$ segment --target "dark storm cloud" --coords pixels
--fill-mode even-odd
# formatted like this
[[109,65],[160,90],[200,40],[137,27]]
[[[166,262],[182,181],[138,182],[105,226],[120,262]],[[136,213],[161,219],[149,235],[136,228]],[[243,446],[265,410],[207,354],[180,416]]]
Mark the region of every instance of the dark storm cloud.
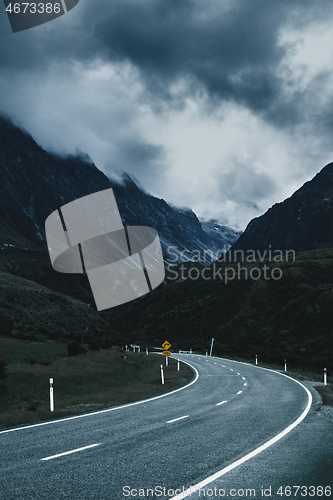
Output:
[[60,72],[62,65],[71,61],[87,62],[98,59],[114,62],[130,61],[138,70],[150,94],[156,95],[160,106],[162,98],[170,106],[174,100],[177,107],[181,106],[179,95],[175,96],[173,85],[184,79],[183,97],[198,92],[206,92],[212,99],[233,101],[265,115],[270,121],[282,126],[299,121],[302,115],[300,104],[304,96],[300,95],[288,100],[283,95],[284,82],[279,71],[279,66],[286,54],[287,48],[278,44],[281,28],[291,22],[298,26],[309,21],[309,17],[320,19],[333,13],[333,7],[328,0],[322,0],[318,6],[309,0],[298,0],[291,3],[287,0],[272,1],[260,0],[231,1],[226,0],[105,0],[99,0],[98,5],[94,2],[81,2],[75,11],[77,22],[71,27],[53,21],[38,31],[31,30],[11,37],[10,42],[0,48],[0,65],[3,71],[35,71],[43,73],[48,65],[58,64]]
[[166,95],[170,85],[181,78],[186,78],[193,83],[199,84],[209,93],[222,99],[232,99],[246,104],[255,109],[262,109],[268,106],[279,92],[279,77],[273,72],[285,52],[276,45],[278,30],[286,15],[283,9],[283,4],[276,5],[269,2],[257,2],[233,3],[217,1],[211,3],[207,8],[204,1],[167,1],[163,0],[129,1],[114,2],[108,14],[97,22],[95,35],[109,59],[127,59],[140,70],[150,89]]
[[300,27],[311,15],[318,20],[333,12],[332,6],[327,0],[316,6],[308,0],[291,2],[284,0],[276,2],[260,0],[235,1],[173,0],[122,0],[111,2],[103,1],[103,15],[96,19],[94,36],[95,46],[107,60],[128,60],[139,70],[150,91],[165,99],[170,99],[171,85],[184,77],[188,86],[185,91],[191,93],[205,91],[213,98],[233,101],[265,114],[269,120],[280,125],[297,122],[300,117],[299,102],[295,99],[288,100],[283,95],[284,82],[279,72],[279,66],[285,56],[288,47],[280,47],[279,43],[280,29],[291,21]]

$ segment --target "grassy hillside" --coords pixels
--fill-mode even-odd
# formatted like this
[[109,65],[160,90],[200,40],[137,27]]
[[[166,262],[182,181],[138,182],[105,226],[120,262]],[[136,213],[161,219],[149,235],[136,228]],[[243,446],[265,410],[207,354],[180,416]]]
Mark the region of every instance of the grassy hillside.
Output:
[[[156,344],[162,336],[168,339],[175,348],[205,350],[211,337],[215,338],[215,353],[253,359],[256,354],[267,361],[280,363],[286,357],[291,365],[305,366],[320,369],[324,366],[333,367],[333,249],[326,249],[297,254],[295,261],[284,262],[240,263],[242,270],[238,277],[237,270],[238,263],[220,263],[210,266],[211,274],[207,271],[202,278],[202,268],[196,273],[192,269],[189,277],[172,285],[162,287],[125,308],[111,311],[119,332],[135,340],[142,339]],[[255,267],[261,269],[266,264],[266,279],[262,270],[259,279],[252,279],[247,275]],[[281,268],[282,279],[271,279],[272,269]],[[235,278],[226,281],[225,277],[233,275],[230,269],[235,269]],[[215,279],[207,279],[215,270]],[[253,271],[252,276],[258,278],[259,272]],[[273,276],[280,276],[275,270]],[[194,279],[200,273],[201,277]]]
[[[108,347],[122,342],[114,330],[105,322],[93,307],[88,304],[64,294],[54,291],[33,281],[0,271],[0,335],[6,335],[10,337],[32,340],[44,340],[49,339],[64,342],[81,342],[82,333],[84,342],[92,347]],[[0,360],[3,356],[0,351]]]
[[[123,352],[118,347],[107,350],[102,350],[75,357],[63,357],[46,366],[40,364],[30,365],[23,363],[9,365],[7,369],[8,377],[4,380],[0,380],[0,428],[26,423],[34,422],[87,412],[98,409],[147,398],[168,392],[185,384],[193,378],[193,371],[183,363],[178,373],[176,360],[170,358],[168,367],[164,367],[165,385],[161,385],[160,366],[163,361],[161,355],[129,352]],[[49,377],[54,378],[54,401],[55,411],[51,413],[49,409]]]

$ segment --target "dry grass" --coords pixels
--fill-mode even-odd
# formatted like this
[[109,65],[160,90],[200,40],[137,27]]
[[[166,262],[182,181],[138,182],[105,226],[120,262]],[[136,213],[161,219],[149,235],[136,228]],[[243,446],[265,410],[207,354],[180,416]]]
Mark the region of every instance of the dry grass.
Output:
[[[181,369],[178,373],[176,360],[171,358],[168,367],[164,366],[165,384],[161,385],[160,364],[166,362],[160,355],[128,352],[124,353],[118,348],[103,350],[76,357],[67,357],[56,361],[48,366],[35,365],[31,366],[23,364],[9,366],[8,373],[8,378],[0,383],[0,428],[41,421],[85,412],[147,398],[167,392],[184,385],[192,379],[193,375],[192,371],[187,365],[181,364]],[[49,377],[54,378],[54,391],[55,411],[51,414],[49,410]]]

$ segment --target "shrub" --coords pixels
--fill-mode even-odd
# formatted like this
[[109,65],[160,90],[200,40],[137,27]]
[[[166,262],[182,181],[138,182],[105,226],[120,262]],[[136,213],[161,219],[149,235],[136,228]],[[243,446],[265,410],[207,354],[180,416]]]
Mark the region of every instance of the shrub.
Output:
[[8,365],[7,364],[4,360],[0,360],[0,380],[3,380],[7,378],[8,377],[7,370],[6,370]]
[[67,343],[67,350],[68,356],[77,356],[81,354],[85,354],[86,352],[85,348],[78,342],[74,341]]

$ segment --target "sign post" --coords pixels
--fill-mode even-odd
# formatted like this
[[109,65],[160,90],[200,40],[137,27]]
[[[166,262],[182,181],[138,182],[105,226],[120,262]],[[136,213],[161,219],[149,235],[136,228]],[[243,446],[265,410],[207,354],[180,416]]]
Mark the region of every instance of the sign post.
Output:
[[166,362],[166,366],[168,366],[168,359],[167,357],[170,356],[170,352],[169,349],[171,346],[171,344],[167,341],[165,341],[162,345],[163,349],[164,347],[163,356],[166,356]]

